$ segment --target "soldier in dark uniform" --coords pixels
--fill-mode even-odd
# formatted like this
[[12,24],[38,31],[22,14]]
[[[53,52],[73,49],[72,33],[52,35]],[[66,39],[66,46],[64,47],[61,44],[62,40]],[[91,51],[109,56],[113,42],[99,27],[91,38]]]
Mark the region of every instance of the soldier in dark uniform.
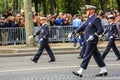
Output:
[[107,74],[108,74],[106,69],[105,64],[98,50],[97,46],[98,42],[98,38],[101,33],[102,35],[103,30],[102,23],[101,25],[101,21],[97,16],[96,18],[95,11],[96,7],[91,5],[86,5],[86,14],[88,15],[88,19],[86,21],[78,30],[73,32],[78,33],[84,30],[85,30],[85,33],[84,38],[86,42],[85,45],[86,43],[85,53],[83,54],[85,54],[83,58],[83,60],[81,64],[81,68],[77,71],[75,72],[73,71],[72,73],[77,76],[82,77],[82,75],[83,71],[87,69],[87,67],[92,55],[93,55],[94,58],[97,64],[100,68],[101,72],[95,76],[107,76]]
[[42,25],[39,29],[38,32],[34,33],[34,35],[30,36],[29,37],[29,38],[34,37],[38,35],[39,35],[40,45],[40,46],[37,53],[35,55],[33,59],[30,59],[34,62],[37,63],[38,60],[43,52],[44,48],[45,48],[49,55],[51,59],[49,62],[54,62],[55,60],[54,54],[53,53],[48,43],[49,35],[49,29],[47,24],[46,19],[45,17],[40,17],[40,21]]
[[118,33],[117,27],[116,26],[114,22],[115,18],[113,15],[109,15],[108,18],[108,20],[109,24],[107,28],[103,34],[103,35],[107,33],[108,33],[108,41],[109,41],[106,48],[103,53],[102,55],[103,61],[110,50],[112,48],[114,52],[117,57],[116,61],[117,60],[120,60],[120,54],[116,46],[115,41],[115,37]]

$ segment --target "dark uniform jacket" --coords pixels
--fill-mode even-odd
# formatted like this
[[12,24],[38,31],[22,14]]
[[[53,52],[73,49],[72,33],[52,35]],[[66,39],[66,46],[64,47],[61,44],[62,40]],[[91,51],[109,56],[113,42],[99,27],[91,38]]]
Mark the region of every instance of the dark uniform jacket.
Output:
[[[48,42],[49,36],[49,29],[47,25],[48,24],[44,24],[44,25],[40,27],[38,31],[37,30],[36,35],[39,35],[39,40],[42,41]],[[45,35],[46,38],[44,38]]]
[[[84,30],[85,30],[85,34],[84,37],[85,41],[87,41],[89,37],[89,36],[93,36],[95,38],[92,40],[88,41],[88,43],[93,44],[97,44],[98,42],[98,35],[102,34],[103,30],[104,31],[102,26],[101,21],[99,18],[94,15],[92,15],[92,16],[88,18],[84,24],[77,30],[77,34],[78,33]],[[96,34],[97,34],[97,35],[96,36]]]
[[116,34],[117,36],[118,32],[116,25],[113,23],[111,24],[109,24],[107,28],[104,33],[104,34],[108,33],[108,38],[109,40],[110,36],[113,36],[114,39]]

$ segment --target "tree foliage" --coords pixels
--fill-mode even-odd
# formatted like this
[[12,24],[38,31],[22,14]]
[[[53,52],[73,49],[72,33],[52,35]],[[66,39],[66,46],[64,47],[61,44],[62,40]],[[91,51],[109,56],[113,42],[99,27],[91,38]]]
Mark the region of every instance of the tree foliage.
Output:
[[[92,4],[96,6],[97,8],[97,12],[101,11],[100,10],[104,13],[107,11],[112,11],[118,9],[120,12],[120,0],[31,0],[33,4],[33,7],[36,9],[34,9],[36,13],[49,14],[55,14],[61,12],[74,14],[83,13],[85,9],[85,5],[88,4]],[[1,0],[0,3],[0,13],[5,12],[3,11],[8,10],[10,9],[14,11],[14,1],[17,1],[15,0]],[[23,0],[18,0],[18,4],[17,4],[19,7],[18,6],[19,10],[21,9],[25,9],[23,7]],[[10,2],[5,2],[5,1],[9,1]]]
[[3,1],[5,0],[1,0],[0,3],[0,13],[1,13],[5,10]]

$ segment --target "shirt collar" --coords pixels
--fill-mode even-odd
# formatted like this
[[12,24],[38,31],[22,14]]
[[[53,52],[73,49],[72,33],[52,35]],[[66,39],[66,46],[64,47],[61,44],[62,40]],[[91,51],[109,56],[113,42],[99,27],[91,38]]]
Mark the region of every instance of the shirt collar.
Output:
[[48,23],[46,22],[41,25],[43,26],[47,24]]
[[95,14],[92,14],[88,17],[90,18]]
[[115,22],[111,22],[109,23],[110,25],[114,23]]

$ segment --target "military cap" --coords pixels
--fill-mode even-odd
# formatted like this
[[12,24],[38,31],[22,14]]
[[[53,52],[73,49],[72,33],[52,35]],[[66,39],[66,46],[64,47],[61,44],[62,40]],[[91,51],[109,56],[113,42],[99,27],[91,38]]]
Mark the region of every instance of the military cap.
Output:
[[40,17],[40,20],[46,20],[46,17]]
[[92,9],[96,9],[96,7],[92,5],[85,5],[86,9],[87,10]]
[[109,15],[108,16],[107,18],[109,19],[110,18],[116,18],[111,14]]

